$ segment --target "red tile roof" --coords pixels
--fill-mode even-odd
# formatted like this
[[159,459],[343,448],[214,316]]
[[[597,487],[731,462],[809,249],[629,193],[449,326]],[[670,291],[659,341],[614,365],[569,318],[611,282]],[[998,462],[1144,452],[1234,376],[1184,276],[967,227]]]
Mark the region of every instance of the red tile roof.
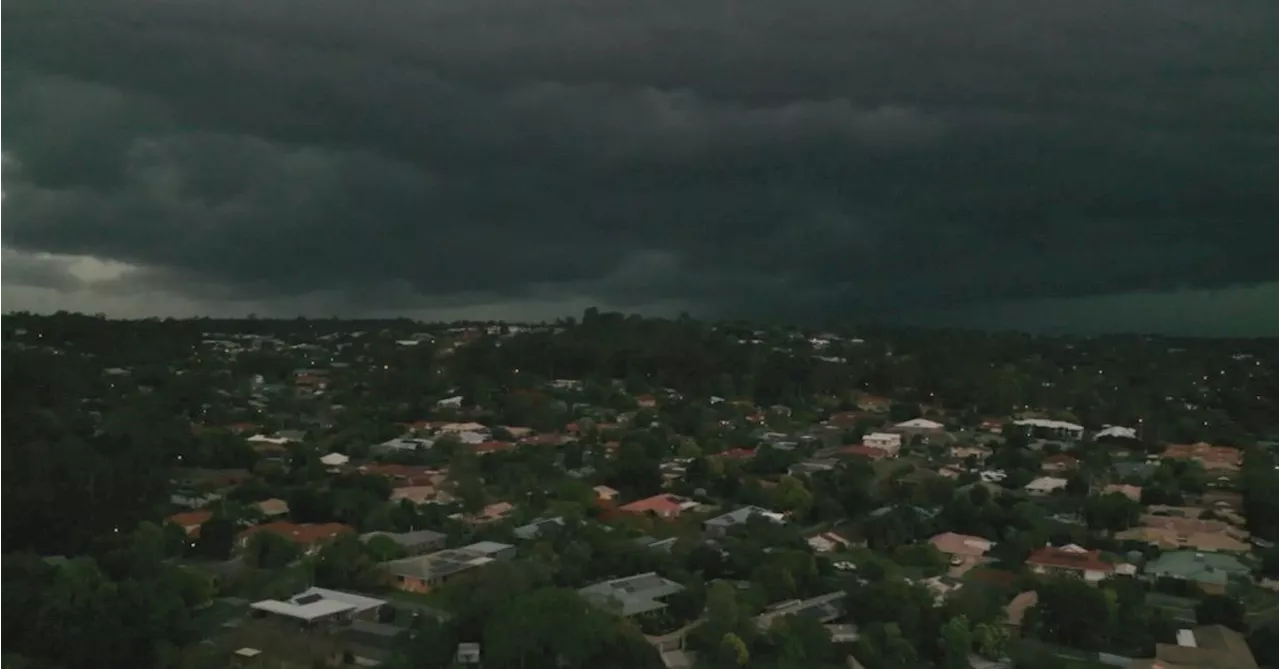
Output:
[[197,511],[184,512],[175,514],[167,518],[166,522],[183,528],[189,537],[198,537],[201,526],[212,518],[213,514],[210,510],[195,510]]
[[754,458],[756,454],[755,449],[741,448],[731,448],[717,455],[726,458],[743,460]]
[[1046,567],[1082,571],[1089,571],[1110,572],[1114,570],[1113,565],[1102,561],[1098,550],[1092,550],[1088,551],[1046,546],[1032,553],[1027,560],[1027,564],[1037,565]]
[[682,509],[682,500],[672,495],[666,494],[661,494],[635,501],[619,507],[619,511],[634,513],[653,512],[659,515],[679,514]]
[[509,442],[497,441],[487,441],[474,445],[473,451],[480,454],[489,453],[513,448],[515,444]]
[[354,529],[347,525],[339,523],[297,524],[285,521],[278,521],[249,528],[239,534],[237,539],[245,540],[260,532],[270,532],[291,540],[300,545],[309,546],[334,539],[343,534],[354,533]]

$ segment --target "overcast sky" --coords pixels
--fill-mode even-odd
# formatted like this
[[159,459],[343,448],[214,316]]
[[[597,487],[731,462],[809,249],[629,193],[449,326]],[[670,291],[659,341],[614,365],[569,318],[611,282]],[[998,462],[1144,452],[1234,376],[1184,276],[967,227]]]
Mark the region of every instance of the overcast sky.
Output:
[[1057,330],[1277,334],[1277,3],[1255,0],[979,0],[6,0],[3,4],[3,308],[137,315],[376,315],[526,319],[575,314],[590,305],[647,313],[831,321],[885,320]]

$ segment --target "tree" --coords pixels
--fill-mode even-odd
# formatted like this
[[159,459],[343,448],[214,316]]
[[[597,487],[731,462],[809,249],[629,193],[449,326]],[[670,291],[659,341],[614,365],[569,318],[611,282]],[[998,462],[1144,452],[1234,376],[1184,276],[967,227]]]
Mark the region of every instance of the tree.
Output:
[[973,635],[977,653],[983,658],[994,661],[1004,657],[1010,637],[1009,630],[1002,625],[994,623],[980,623],[974,629]]
[[364,551],[364,546],[354,534],[344,534],[320,550],[314,562],[314,578],[317,585],[330,588],[348,588],[361,589],[382,587],[384,583],[384,576],[373,561]]
[[1245,608],[1243,603],[1237,599],[1221,595],[1208,595],[1197,604],[1195,611],[1197,623],[1201,625],[1222,625],[1243,633],[1247,628],[1245,621]]
[[781,651],[781,658],[784,666],[799,668],[824,666],[831,658],[833,650],[829,633],[818,619],[808,616],[799,615],[777,618],[771,631]]
[[943,666],[949,669],[967,669],[969,665],[968,659],[974,640],[967,618],[959,616],[949,620],[942,626],[940,634],[940,642],[943,655]]
[[731,632],[723,635],[719,648],[718,659],[722,665],[739,667],[744,666],[748,663],[750,656],[746,643],[736,634]]
[[1133,526],[1138,520],[1141,512],[1141,505],[1122,494],[1117,492],[1113,492],[1105,495],[1090,497],[1086,499],[1084,507],[1084,517],[1090,528],[1098,531],[1117,532]]
[[229,559],[235,540],[235,527],[231,520],[220,514],[216,514],[201,526],[195,549],[196,553],[210,559],[219,560]]
[[275,569],[287,566],[299,557],[300,552],[296,544],[291,540],[273,532],[264,531],[255,533],[248,541],[244,555],[245,562],[250,566],[267,569]]
[[800,480],[793,476],[783,476],[774,490],[774,497],[779,509],[795,512],[798,516],[804,516],[813,503],[813,496]]
[[484,635],[487,666],[523,666],[543,658],[556,658],[562,667],[591,667],[609,647],[614,633],[605,615],[571,590],[555,588],[541,588],[518,596],[509,605],[496,610],[486,626]]

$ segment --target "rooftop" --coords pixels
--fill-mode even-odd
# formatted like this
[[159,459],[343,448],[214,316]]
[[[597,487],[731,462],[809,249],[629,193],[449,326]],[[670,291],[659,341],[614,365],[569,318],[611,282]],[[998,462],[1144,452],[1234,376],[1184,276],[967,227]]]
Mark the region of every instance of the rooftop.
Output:
[[386,603],[382,600],[340,591],[313,587],[285,601],[275,600],[264,600],[250,604],[251,608],[256,610],[308,621],[348,611],[357,613],[377,608]]
[[659,599],[673,595],[686,589],[682,585],[660,576],[654,571],[606,581],[582,588],[577,592],[596,606],[614,611],[624,616],[630,616],[661,609],[667,605]]
[[507,549],[513,548],[511,545],[488,541],[483,541],[460,548],[443,550],[426,555],[410,557],[383,563],[383,567],[389,572],[398,576],[427,580],[442,577],[487,564],[494,561],[493,555]]

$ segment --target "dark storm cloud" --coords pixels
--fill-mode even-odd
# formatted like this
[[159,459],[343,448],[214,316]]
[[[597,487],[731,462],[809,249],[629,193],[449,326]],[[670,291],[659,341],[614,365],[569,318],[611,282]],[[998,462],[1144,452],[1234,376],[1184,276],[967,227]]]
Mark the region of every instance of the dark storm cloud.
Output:
[[6,248],[113,259],[143,268],[115,286],[163,285],[202,299],[271,299],[324,293],[350,308],[589,298],[620,306],[683,302],[721,313],[801,315],[846,310],[919,309],[989,301],[1228,286],[1274,279],[1276,5],[1262,2],[889,2],[706,0],[667,4],[602,1],[102,0],[5,2]]

